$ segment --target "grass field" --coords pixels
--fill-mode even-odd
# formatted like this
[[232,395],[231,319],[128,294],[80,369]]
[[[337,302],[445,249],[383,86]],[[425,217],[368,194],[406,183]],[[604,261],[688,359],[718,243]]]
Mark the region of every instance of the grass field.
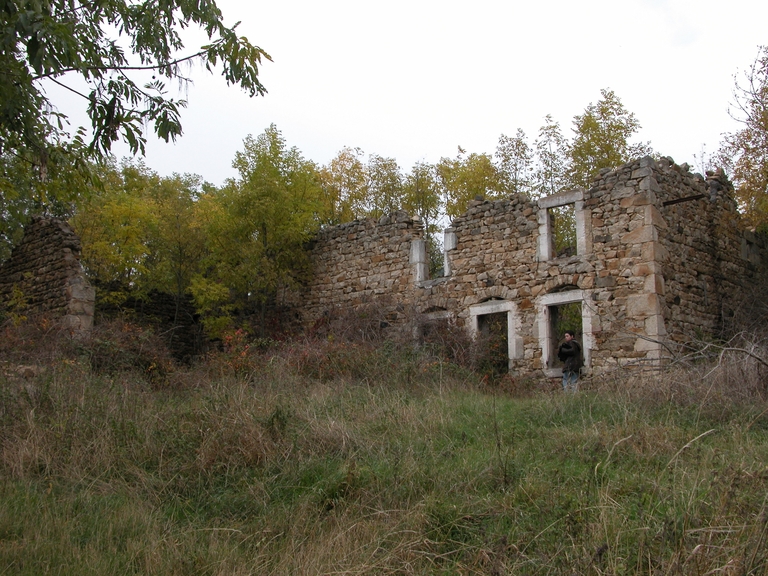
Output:
[[6,364],[0,379],[0,574],[53,575],[153,574],[204,575],[291,574],[767,574],[768,568],[768,403],[758,367],[739,357],[653,374],[620,373],[584,384],[581,393],[567,396],[535,384],[484,383],[478,375],[425,351],[394,346],[326,343],[280,344],[257,351],[245,345],[222,352],[191,368],[164,368],[160,359],[119,363],[120,348],[98,351],[96,346],[47,351],[36,360],[44,368],[22,379]]

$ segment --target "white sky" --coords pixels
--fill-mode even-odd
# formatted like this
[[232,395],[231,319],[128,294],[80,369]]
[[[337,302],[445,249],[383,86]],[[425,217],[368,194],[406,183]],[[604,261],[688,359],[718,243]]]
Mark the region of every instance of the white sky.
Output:
[[372,2],[361,0],[282,0],[262,3],[243,0],[217,0],[228,24],[240,21],[239,33],[272,55],[274,62],[264,64],[261,77],[269,95],[250,99],[239,88],[227,87],[222,77],[195,70],[183,117],[184,135],[173,145],[150,139],[145,162],[162,175],[192,172],[217,185],[236,174],[230,164],[248,134],[257,135],[274,122],[290,146],[297,146],[306,157],[323,165],[345,145],[396,159],[405,172],[418,160],[436,162],[443,156],[455,156],[459,144],[469,152],[494,152],[500,133],[511,135],[521,126],[533,143],[545,115],[550,112],[570,138],[572,117],[600,98],[600,88],[612,88],[644,127],[637,139],[650,142],[656,151],[692,165],[703,144],[710,153],[718,147],[721,133],[737,129],[726,110],[732,99],[733,75],[752,64],[759,44],[768,44],[768,1],[742,0],[726,2],[682,0],[531,0],[462,2],[423,0]]

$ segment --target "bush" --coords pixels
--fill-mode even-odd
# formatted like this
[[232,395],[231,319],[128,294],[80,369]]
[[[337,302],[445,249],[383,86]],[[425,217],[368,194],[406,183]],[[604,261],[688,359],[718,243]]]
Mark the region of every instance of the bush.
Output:
[[113,319],[95,326],[90,339],[81,342],[78,347],[81,354],[87,358],[92,369],[98,373],[113,374],[127,371],[140,373],[154,381],[161,380],[174,370],[175,363],[164,341],[152,329],[121,319]]

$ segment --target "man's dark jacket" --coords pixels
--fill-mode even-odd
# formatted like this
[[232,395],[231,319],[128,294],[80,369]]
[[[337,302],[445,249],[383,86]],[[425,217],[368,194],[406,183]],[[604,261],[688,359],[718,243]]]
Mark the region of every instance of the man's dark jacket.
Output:
[[581,361],[581,348],[577,341],[573,339],[569,342],[565,342],[561,344],[558,350],[558,358],[564,363],[563,370],[575,372],[579,370],[582,364]]

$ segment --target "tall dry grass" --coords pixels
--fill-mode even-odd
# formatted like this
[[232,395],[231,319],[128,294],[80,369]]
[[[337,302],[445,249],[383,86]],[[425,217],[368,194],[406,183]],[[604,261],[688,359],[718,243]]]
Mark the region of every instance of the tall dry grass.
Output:
[[[768,569],[768,467],[768,408],[759,369],[738,355],[698,360],[657,374],[611,375],[573,396],[527,390],[524,397],[509,395],[503,387],[489,387],[480,375],[440,354],[438,348],[378,340],[357,342],[337,338],[278,344],[237,337],[197,366],[146,370],[164,354],[146,333],[116,326],[98,335],[96,343],[49,341],[35,358],[36,337],[28,335],[13,357],[43,369],[24,378],[6,364],[0,378],[0,573],[29,574],[764,574]],[[120,337],[132,342],[121,358]]]

